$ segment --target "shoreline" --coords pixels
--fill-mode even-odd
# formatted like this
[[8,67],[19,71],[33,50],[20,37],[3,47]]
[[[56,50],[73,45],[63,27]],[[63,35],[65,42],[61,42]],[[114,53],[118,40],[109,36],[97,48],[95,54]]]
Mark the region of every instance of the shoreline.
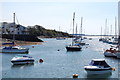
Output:
[[[19,46],[30,45],[40,45],[44,42],[34,42],[22,41],[15,40],[15,45],[21,45]],[[11,46],[9,45],[2,45],[2,43],[9,43],[13,41],[9,39],[2,39],[0,40],[0,44],[1,48],[3,46]]]

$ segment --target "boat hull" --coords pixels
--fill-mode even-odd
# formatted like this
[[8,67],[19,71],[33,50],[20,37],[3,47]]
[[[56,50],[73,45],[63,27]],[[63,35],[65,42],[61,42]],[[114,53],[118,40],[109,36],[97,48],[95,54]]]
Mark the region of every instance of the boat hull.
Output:
[[117,52],[116,55],[117,58],[120,58],[120,52]]
[[109,57],[116,57],[116,53],[106,52],[104,52],[104,56]]
[[24,60],[22,61],[11,61],[14,65],[21,64],[33,64],[34,62],[34,60]]
[[81,47],[68,47],[70,46],[66,47],[67,51],[81,51]]
[[29,52],[28,49],[1,49],[0,51],[3,53],[28,53]]
[[103,74],[108,73],[112,73],[112,70],[102,70],[98,71],[92,70],[86,70],[87,74],[92,74],[90,75],[95,74]]

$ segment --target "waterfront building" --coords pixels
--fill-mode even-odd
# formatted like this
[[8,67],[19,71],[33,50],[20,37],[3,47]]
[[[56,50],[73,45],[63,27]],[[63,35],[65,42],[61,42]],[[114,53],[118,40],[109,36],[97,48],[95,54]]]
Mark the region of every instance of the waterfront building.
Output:
[[0,33],[3,34],[28,34],[27,29],[27,28],[21,25],[17,24],[16,23],[14,27],[14,23],[11,23],[3,22],[1,23],[0,24]]

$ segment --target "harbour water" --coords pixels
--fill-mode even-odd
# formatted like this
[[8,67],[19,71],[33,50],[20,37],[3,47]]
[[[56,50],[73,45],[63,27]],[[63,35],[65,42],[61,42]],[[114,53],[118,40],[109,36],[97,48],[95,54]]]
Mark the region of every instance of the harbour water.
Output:
[[[41,43],[43,44],[35,45],[25,45],[21,47],[25,47],[29,48],[29,54],[27,54],[31,56],[35,59],[35,63],[30,65],[14,65],[11,63],[11,59],[17,54],[4,53],[0,54],[0,57],[2,54],[2,78],[72,78],[72,74],[77,74],[80,76],[77,78],[118,78],[119,76],[119,69],[118,71],[119,65],[119,60],[115,58],[109,57],[104,57],[103,53],[105,49],[109,48],[110,46],[110,45],[105,43],[99,42],[98,38],[95,37],[91,40],[87,39],[83,41],[90,45],[86,45],[82,47],[82,51],[74,52],[67,52],[65,46],[71,43],[71,39],[61,40],[56,40],[55,38],[49,39],[41,39],[46,42]],[[110,66],[115,68],[115,71],[112,71],[112,74],[96,75],[87,75],[86,71],[84,70],[84,66],[89,64],[92,59],[105,59],[106,61]],[[39,63],[39,59],[43,59],[44,61],[43,63]]]

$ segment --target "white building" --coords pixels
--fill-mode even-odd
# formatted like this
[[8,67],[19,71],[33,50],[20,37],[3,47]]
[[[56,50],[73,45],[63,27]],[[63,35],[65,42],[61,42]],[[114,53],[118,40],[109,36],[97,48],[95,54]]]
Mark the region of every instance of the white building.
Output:
[[[15,23],[11,23],[3,22],[1,23],[0,24],[0,33],[5,34],[27,34],[27,28],[21,25],[17,25],[16,23],[14,27],[14,24]],[[2,31],[2,32],[1,33],[1,31]]]

